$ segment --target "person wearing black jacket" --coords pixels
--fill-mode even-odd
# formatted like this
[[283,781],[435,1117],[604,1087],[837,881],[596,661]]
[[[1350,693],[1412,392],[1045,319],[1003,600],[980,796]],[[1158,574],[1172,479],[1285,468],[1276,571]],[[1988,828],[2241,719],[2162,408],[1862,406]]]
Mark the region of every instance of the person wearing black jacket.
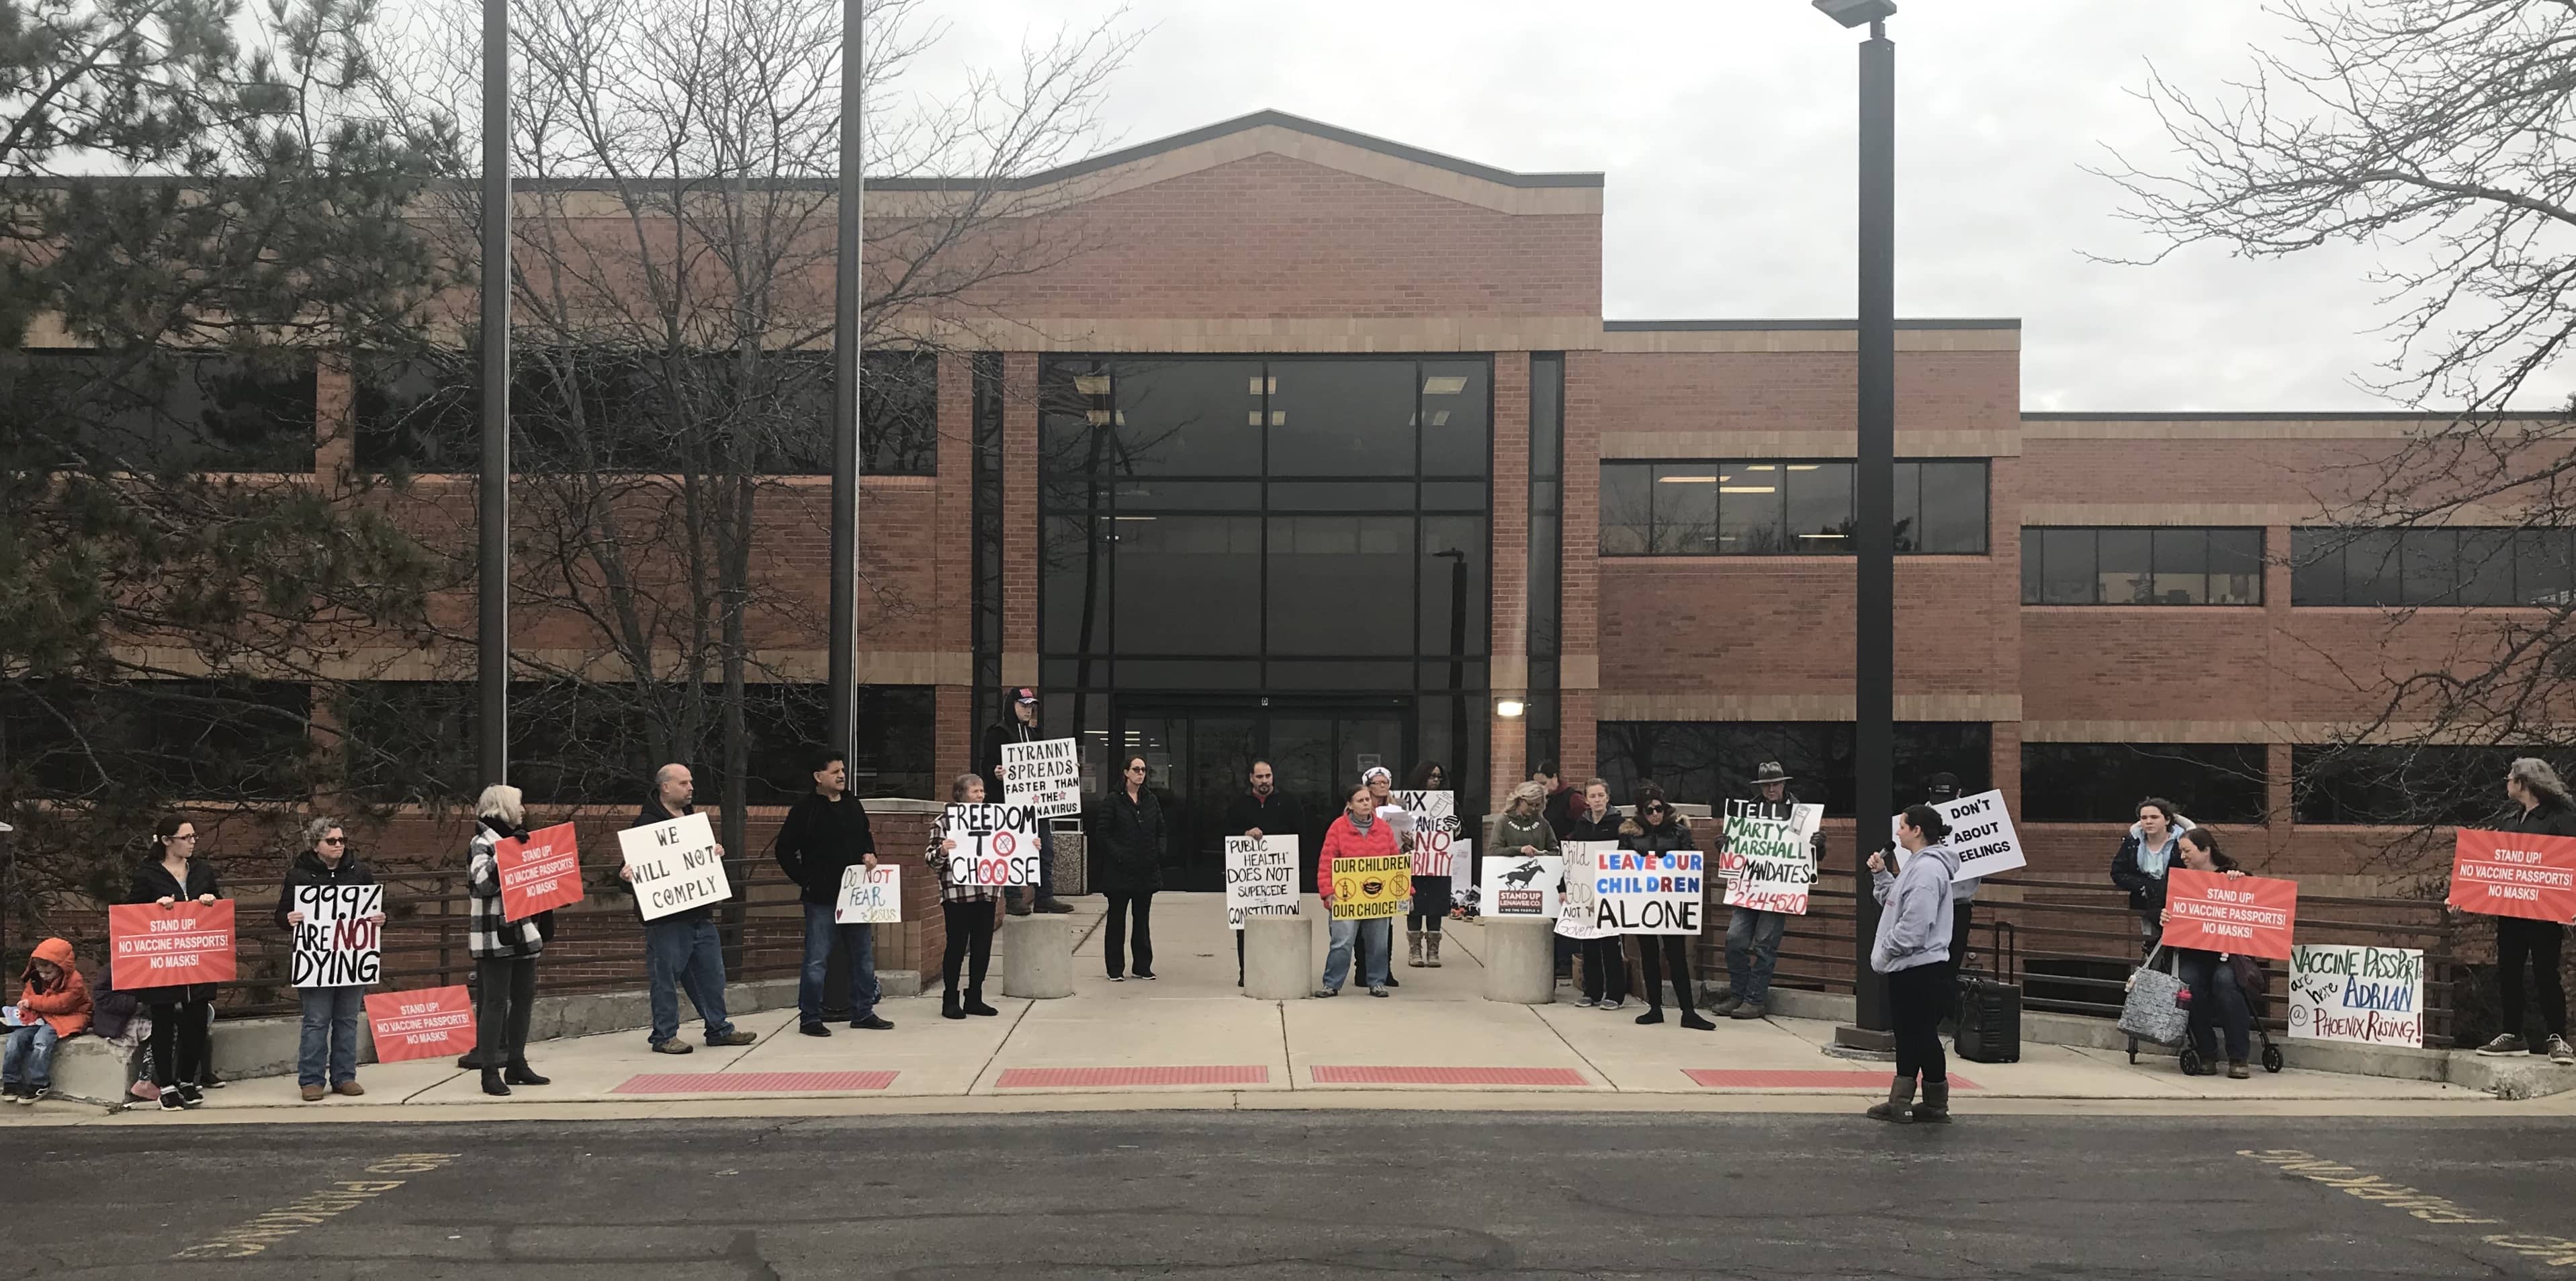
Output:
[[[2261,991],[2259,971],[2250,972],[2250,959],[2212,950],[2174,947],[2175,974],[2190,990],[2189,1039],[2198,1059],[2200,1075],[2215,1075],[2222,1032],[2230,1079],[2248,1079],[2252,1022],[2249,992]],[[2240,878],[2246,874],[2234,858],[2224,852],[2217,833],[2203,825],[2180,833],[2175,856],[2177,867]],[[2159,877],[2146,891],[2160,929],[2165,921],[2169,882]]]
[[2142,955],[2151,954],[2162,938],[2161,910],[2164,877],[2179,854],[2179,838],[2194,826],[2169,800],[2149,796],[2135,807],[2134,821],[2114,855],[2109,874],[2114,886],[2127,892],[2130,907],[2137,915]]
[[1091,842],[1093,874],[1108,900],[1103,945],[1107,977],[1113,982],[1125,981],[1126,969],[1128,914],[1133,909],[1132,946],[1136,978],[1153,980],[1150,916],[1152,897],[1161,886],[1161,859],[1168,835],[1165,818],[1156,793],[1146,785],[1147,765],[1143,756],[1126,758],[1120,786],[1110,793],[1096,821]]
[[[651,1024],[647,1043],[656,1053],[690,1054],[692,1047],[678,1039],[678,993],[684,989],[704,1023],[705,1040],[710,1047],[750,1045],[757,1035],[731,1025],[725,1006],[726,973],[712,904],[687,909],[644,922]],[[633,827],[649,826],[693,813],[693,779],[687,766],[674,763],[661,766],[653,776],[653,789],[641,806]],[[621,865],[620,876],[632,886],[633,868]],[[725,852],[719,844],[714,851],[720,860]]]
[[[347,1096],[364,1095],[356,1077],[358,1023],[363,1009],[364,984],[297,987],[301,1008],[298,1081],[303,1101],[322,1101],[330,1091]],[[336,818],[318,817],[305,824],[303,850],[294,858],[282,882],[274,916],[279,929],[292,933],[306,918],[294,901],[297,889],[311,887],[367,886],[377,883],[371,873],[349,852],[343,827]],[[366,919],[381,926],[386,916],[380,910]]]
[[[1677,934],[1637,935],[1643,974],[1643,991],[1650,1009],[1634,1021],[1643,1026],[1664,1022],[1661,994],[1664,968],[1669,967],[1682,1027],[1694,1030],[1714,1030],[1714,1024],[1700,1015],[1692,992],[1687,943],[1691,936]],[[1687,824],[1675,813],[1660,787],[1650,784],[1639,790],[1636,815],[1620,826],[1620,846],[1630,853],[1661,854],[1696,848]]]
[[[1008,691],[1008,711],[1003,722],[987,728],[979,745],[977,773],[987,779],[988,798],[997,804],[1004,799],[1003,744],[1037,741],[1039,700],[1035,689],[1023,687]],[[1032,910],[1044,913],[1069,913],[1074,909],[1055,897],[1052,875],[1054,859],[1051,832],[1053,820],[1042,818],[1039,822],[1040,855],[1040,880],[1036,890],[1034,908],[1024,902],[1021,887],[1006,887],[1003,893],[1006,909],[1012,915],[1028,915]]]
[[[1582,996],[1574,1003],[1580,1008],[1622,1009],[1627,992],[1627,972],[1620,937],[1614,935],[1576,940],[1582,964]],[[1611,802],[1607,781],[1594,777],[1583,790],[1583,806],[1572,811],[1563,839],[1568,842],[1619,842],[1623,816]]]
[[[2567,1041],[2567,1007],[2559,970],[2565,926],[2553,921],[2497,916],[2497,966],[2501,1020],[2499,1034],[2476,1052],[2491,1057],[2525,1053],[2528,1045],[2522,1035],[2526,1005],[2524,973],[2526,963],[2537,988],[2539,1011],[2547,1036],[2543,1049],[2559,1065],[2576,1064],[2576,1054]],[[2516,810],[2497,826],[2501,831],[2576,838],[2576,808],[2565,785],[2551,765],[2537,758],[2519,758],[2510,763],[2506,788]]]
[[839,924],[836,915],[843,878],[852,866],[873,868],[877,862],[868,815],[860,799],[847,794],[846,754],[828,749],[815,757],[814,792],[799,799],[786,816],[775,841],[775,858],[788,879],[799,887],[805,926],[798,1001],[801,1034],[824,1038],[831,1034],[823,1019],[823,994],[833,944],[837,938],[845,955],[851,982],[851,1025],[854,1029],[885,1030],[894,1026],[875,1012],[882,993],[874,970],[871,926],[865,923]]
[[[1229,803],[1224,820],[1224,835],[1259,839],[1270,836],[1299,837],[1303,830],[1302,817],[1293,799],[1277,790],[1274,768],[1269,762],[1256,760],[1248,772],[1249,790]],[[1244,931],[1235,930],[1238,965],[1237,987],[1243,986],[1245,948]]]
[[[1763,1019],[1778,953],[1785,934],[1788,914],[1751,908],[1732,909],[1725,944],[1730,983],[1711,1011],[1737,1020]],[[1792,780],[1779,761],[1765,761],[1757,765],[1753,796],[1738,803],[1734,811],[1721,807],[1720,822],[1731,812],[1740,812],[1771,819],[1790,819],[1798,803],[1790,788]],[[1811,839],[1815,866],[1821,869],[1824,859],[1824,837],[1820,831]]]
[[[145,988],[133,994],[152,1018],[150,1057],[161,1110],[174,1111],[202,1105],[201,1081],[210,1055],[210,1015],[217,984],[199,983]],[[155,904],[168,911],[184,900],[210,906],[223,896],[212,863],[196,855],[198,836],[192,823],[176,815],[166,815],[155,824],[151,854],[133,870],[126,904]]]

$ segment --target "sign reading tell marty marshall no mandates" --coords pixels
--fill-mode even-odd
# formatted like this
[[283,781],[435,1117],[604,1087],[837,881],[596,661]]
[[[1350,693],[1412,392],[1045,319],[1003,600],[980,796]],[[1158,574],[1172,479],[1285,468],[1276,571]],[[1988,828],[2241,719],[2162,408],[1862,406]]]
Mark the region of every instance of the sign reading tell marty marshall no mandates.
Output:
[[1003,743],[1003,800],[1009,804],[1030,807],[1040,819],[1080,814],[1081,770],[1075,739],[1065,738],[1022,743]]
[[1726,815],[1724,861],[1728,868],[1724,901],[1729,907],[1802,915],[1808,911],[1810,888],[1817,876],[1813,840],[1823,817],[1821,804],[1793,805],[1787,817],[1771,817],[1743,802],[1734,802]]

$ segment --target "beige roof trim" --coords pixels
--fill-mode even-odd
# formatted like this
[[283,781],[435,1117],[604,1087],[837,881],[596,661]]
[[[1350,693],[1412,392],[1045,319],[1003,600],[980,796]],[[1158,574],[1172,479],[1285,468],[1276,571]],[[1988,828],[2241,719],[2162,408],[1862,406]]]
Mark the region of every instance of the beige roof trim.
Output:
[[[1633,693],[1604,691],[1599,697],[1597,716],[1600,721],[1738,722],[1743,721],[1852,721],[1855,717],[1855,700],[1850,694],[1757,694]],[[2020,719],[2021,695],[2015,694],[1898,695],[1894,702],[1896,719],[1907,721],[2010,722]]]
[[[1780,329],[1729,329],[1713,330],[1616,330],[1603,334],[1602,350],[1623,353],[1691,354],[1792,353],[1801,352],[1857,353],[1857,329],[1784,328]],[[1899,352],[2015,352],[2022,349],[2019,329],[1897,329],[1895,346]]]
[[[1740,431],[1702,431],[1631,432],[1605,431],[1600,436],[1599,457],[1605,459],[1638,458],[1856,458],[1856,431],[1809,432],[1766,430]],[[2018,430],[1898,430],[1895,447],[1899,458],[1985,458],[2018,456],[2024,451]]]

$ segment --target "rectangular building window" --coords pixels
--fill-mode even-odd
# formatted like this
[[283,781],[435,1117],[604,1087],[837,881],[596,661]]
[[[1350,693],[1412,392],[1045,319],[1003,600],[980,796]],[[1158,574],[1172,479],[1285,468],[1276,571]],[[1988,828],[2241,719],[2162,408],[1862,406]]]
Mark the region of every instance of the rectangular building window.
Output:
[[0,429],[13,442],[13,451],[40,469],[122,470],[147,466],[176,471],[311,473],[318,434],[315,361],[309,350],[278,351],[249,358],[156,351],[140,355],[73,349],[24,349],[0,354]]
[[[1848,460],[1619,460],[1600,463],[1601,555],[1848,555],[1853,553],[1856,464]],[[1900,554],[1985,555],[1988,550],[1988,463],[1984,460],[1909,460],[1896,463],[1896,551]]]
[[2455,745],[2298,745],[2292,752],[2294,813],[2301,824],[2409,826],[2442,825],[2493,825],[2515,811],[2503,793],[2504,781],[2514,758],[2540,755],[2563,773],[2575,762],[2564,751],[2527,747]]
[[2149,527],[2025,527],[2022,534],[2022,603],[2026,605],[2259,605],[2262,600],[2263,530],[2255,528]]
[[1560,753],[1560,650],[1562,514],[1562,406],[1563,358],[1562,353],[1533,353],[1530,366],[1530,452],[1527,635],[1529,682],[1525,715],[1526,759],[1531,766],[1558,760]]
[[2576,543],[2569,530],[2474,527],[2391,529],[2305,527],[2292,530],[2293,606],[2430,607],[2555,607],[2570,600],[2571,564],[2576,564]]
[[[1638,784],[1659,783],[1673,801],[1709,805],[1753,795],[1752,778],[1762,762],[1778,761],[1793,778],[1791,792],[1797,801],[1824,804],[1829,815],[1843,817],[1854,814],[1853,726],[1847,722],[1604,722],[1597,730],[1598,767],[1617,805],[1627,808]],[[1950,772],[1971,793],[1991,788],[1990,727],[1984,723],[1924,722],[1897,724],[1895,740],[1895,787],[1887,812],[1922,799],[1928,778],[1937,773]]]
[[2023,819],[2031,822],[2128,824],[2141,800],[2154,797],[2172,801],[2185,816],[2199,823],[2261,824],[2266,822],[2266,747],[2254,744],[2026,743],[2023,748],[2022,775]]
[[0,771],[23,796],[70,802],[107,803],[151,797],[217,802],[302,800],[312,795],[308,685],[210,678],[97,684],[50,679],[15,679],[0,683]]

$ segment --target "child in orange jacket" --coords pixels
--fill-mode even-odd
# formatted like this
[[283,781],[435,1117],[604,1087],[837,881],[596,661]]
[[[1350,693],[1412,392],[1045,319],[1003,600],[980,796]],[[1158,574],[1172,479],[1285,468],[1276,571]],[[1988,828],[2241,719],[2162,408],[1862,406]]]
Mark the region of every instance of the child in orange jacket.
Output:
[[73,949],[65,939],[49,938],[36,947],[23,975],[20,1001],[8,1010],[6,1047],[0,1050],[0,1095],[10,1102],[32,1104],[50,1088],[50,1063],[57,1041],[88,1029],[91,1019],[90,991],[75,967]]

